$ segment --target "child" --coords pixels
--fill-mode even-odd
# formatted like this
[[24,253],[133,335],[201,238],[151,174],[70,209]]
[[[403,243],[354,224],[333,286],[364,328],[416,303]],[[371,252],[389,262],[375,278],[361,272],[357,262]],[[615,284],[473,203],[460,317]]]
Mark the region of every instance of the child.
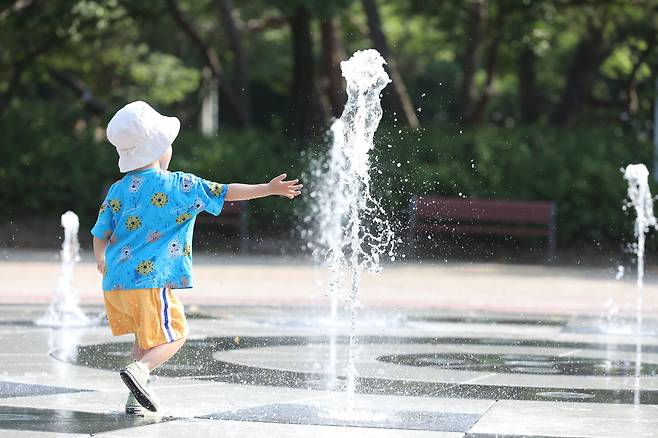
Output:
[[174,355],[182,346],[189,334],[182,304],[172,290],[192,287],[192,255],[191,248],[195,216],[203,211],[219,216],[225,200],[234,201],[277,195],[292,199],[300,194],[302,186],[297,180],[284,181],[285,173],[264,184],[222,184],[206,180],[191,174],[167,171],[172,154],[172,144],[180,129],[180,122],[176,117],[164,117],[143,101],[128,104],[118,111],[107,125],[107,138],[116,147],[119,157],[119,169],[125,176],[111,186],[99,212],[98,220],[91,231],[98,270],[102,275],[106,311],[113,336],[135,333],[133,352],[134,361],[119,372],[130,393],[125,407],[128,414],[144,414],[142,407],[154,412],[158,410],[158,402],[149,385],[149,373]]

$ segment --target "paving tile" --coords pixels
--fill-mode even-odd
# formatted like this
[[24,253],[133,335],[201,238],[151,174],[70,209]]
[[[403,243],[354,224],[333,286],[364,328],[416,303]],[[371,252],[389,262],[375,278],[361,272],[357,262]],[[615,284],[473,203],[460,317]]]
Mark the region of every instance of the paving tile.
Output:
[[15,382],[0,381],[0,398],[26,397],[38,395],[49,395],[67,393],[81,392],[83,390],[76,389],[33,384],[13,383]]
[[207,437],[216,436],[224,438],[264,437],[269,438],[298,438],[302,437],[325,438],[335,438],[339,436],[343,438],[462,438],[464,433],[426,431],[391,430],[356,427],[343,427],[307,425],[237,421],[201,420],[188,420],[184,421],[174,421],[163,424],[157,424],[126,430],[122,430],[99,434],[98,437],[125,438],[137,436],[141,438],[179,438],[183,436],[192,436]]
[[539,402],[506,400],[495,403],[468,432],[472,434],[488,434],[502,436],[599,437],[615,438],[644,437],[655,437],[658,429],[658,406],[654,405],[649,406],[643,405],[638,406],[628,405],[557,402]]
[[[347,357],[346,328],[341,326],[334,370],[339,379],[330,373],[327,336],[332,330],[317,322],[318,310],[246,306],[214,309],[217,319],[190,319],[193,335],[184,350],[160,371],[153,385],[163,405],[162,413],[143,419],[133,419],[122,414],[127,392],[116,371],[129,360],[130,337],[111,338],[107,327],[72,330],[54,330],[35,327],[25,322],[0,324],[0,436],[43,437],[95,433],[115,437],[245,436],[290,437],[463,437],[476,438],[507,437],[653,437],[658,427],[658,374],[650,375],[658,364],[658,338],[649,335],[643,339],[644,361],[641,406],[633,406],[634,340],[628,336],[599,334],[594,330],[564,332],[565,317],[548,318],[546,324],[504,316],[470,315],[461,318],[448,312],[423,311],[364,315],[356,352],[359,390],[354,399],[357,420],[334,415],[336,408],[346,406],[344,370]],[[566,359],[552,373],[544,372],[535,364],[552,355]],[[476,371],[496,364],[501,359],[504,367],[521,366],[501,372]],[[615,374],[614,361],[624,361]],[[19,318],[7,312],[7,319]],[[382,356],[396,356],[384,362]]]
[[473,426],[480,416],[471,414],[397,410],[380,408],[376,410],[355,409],[349,412],[341,411],[332,412],[314,406],[290,404],[274,404],[243,410],[212,413],[208,418],[218,420],[238,420],[254,422],[318,425],[353,427],[365,427],[387,429],[421,430],[450,432],[465,432]]
[[104,414],[58,409],[40,409],[10,406],[0,406],[0,433],[6,430],[83,434],[90,434],[128,428],[165,421],[167,420],[157,417],[132,417],[121,414]]

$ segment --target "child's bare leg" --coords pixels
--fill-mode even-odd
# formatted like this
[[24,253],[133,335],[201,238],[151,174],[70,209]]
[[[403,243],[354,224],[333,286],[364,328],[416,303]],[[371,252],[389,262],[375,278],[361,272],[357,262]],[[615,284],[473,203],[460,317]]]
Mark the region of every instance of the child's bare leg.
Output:
[[138,344],[137,339],[135,339],[133,346],[132,353],[133,359],[137,360],[141,360],[147,350],[145,349],[140,348]]
[[183,337],[173,342],[159,345],[148,350],[144,350],[144,353],[139,361],[148,367],[150,371],[152,371],[159,366],[171,358],[177,352],[178,352],[185,342],[187,338]]

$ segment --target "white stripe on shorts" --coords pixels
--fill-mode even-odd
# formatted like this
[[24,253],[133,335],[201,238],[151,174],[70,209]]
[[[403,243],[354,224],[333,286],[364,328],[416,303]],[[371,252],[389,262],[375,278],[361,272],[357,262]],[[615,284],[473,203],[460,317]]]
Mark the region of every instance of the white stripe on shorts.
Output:
[[161,310],[162,329],[166,338],[167,342],[173,342],[174,340],[172,335],[171,326],[171,316],[169,300],[167,299],[166,288],[162,288],[160,292]]

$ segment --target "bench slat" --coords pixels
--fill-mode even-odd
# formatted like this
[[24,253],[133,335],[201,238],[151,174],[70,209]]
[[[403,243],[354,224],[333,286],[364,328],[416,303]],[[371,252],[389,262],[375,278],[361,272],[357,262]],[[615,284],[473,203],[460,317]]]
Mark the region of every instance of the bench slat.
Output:
[[553,203],[538,201],[509,201],[477,199],[459,199],[439,197],[419,197],[416,201],[416,214],[418,219],[467,220],[473,220],[489,222],[510,223],[531,223],[549,225],[552,219]]
[[421,231],[458,233],[479,234],[513,235],[518,236],[550,236],[550,229],[546,228],[528,227],[510,227],[490,225],[450,224],[442,224],[422,223],[417,225],[417,230]]

